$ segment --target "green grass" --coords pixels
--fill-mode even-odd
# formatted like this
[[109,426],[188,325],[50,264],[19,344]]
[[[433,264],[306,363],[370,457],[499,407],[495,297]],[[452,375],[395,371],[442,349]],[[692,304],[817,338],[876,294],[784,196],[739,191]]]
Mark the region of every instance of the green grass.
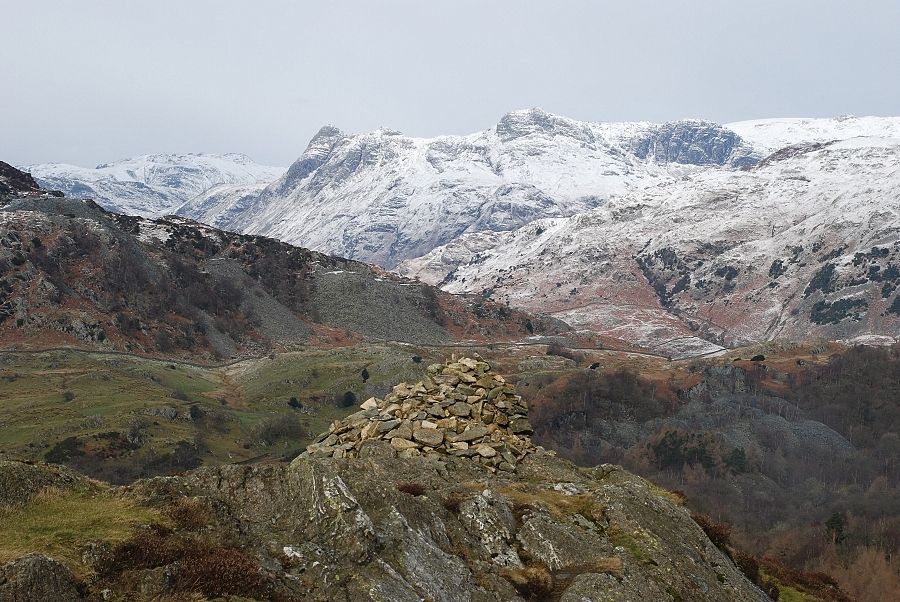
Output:
[[[4,417],[0,430],[0,448],[35,460],[36,447],[44,447],[53,439],[121,429],[131,414],[153,407],[188,406],[192,401],[209,400],[202,395],[218,386],[215,376],[201,369],[179,366],[174,370],[168,368],[169,363],[133,358],[98,355],[76,352],[52,352],[44,354],[4,354],[0,375],[0,404]],[[172,396],[185,397],[187,402]],[[97,427],[98,418],[104,422]]]
[[778,586],[779,592],[779,602],[821,602],[821,599],[802,592],[792,587],[779,584]]
[[[308,350],[279,354],[273,359],[261,358],[226,367],[196,367],[174,361],[163,361],[130,356],[72,351],[57,351],[42,353],[0,353],[0,459],[21,460],[41,460],[60,442],[73,436],[87,445],[103,445],[102,433],[126,433],[136,416],[146,423],[144,430],[150,439],[136,452],[130,452],[136,465],[147,462],[149,451],[157,456],[172,452],[180,442],[203,441],[203,463],[237,462],[266,454],[281,456],[301,450],[333,421],[357,409],[340,407],[334,401],[350,390],[362,401],[372,395],[384,395],[397,382],[420,380],[429,360],[427,351],[403,345],[377,344],[327,350]],[[260,422],[283,414],[294,414],[308,436],[275,441],[273,445],[263,445],[253,436]],[[153,414],[154,408],[177,408],[182,417],[189,413],[191,405],[198,405],[217,420],[215,429],[211,421],[171,420]],[[312,412],[303,414],[287,406],[289,398],[296,397]],[[412,361],[413,354],[427,357],[419,364]],[[370,376],[365,383],[360,373],[365,368]]]
[[609,529],[608,534],[609,540],[614,546],[623,548],[637,561],[641,563],[649,562],[651,558],[646,542],[642,541],[644,535],[639,532],[630,532],[621,527],[614,525]]
[[90,542],[100,540],[113,542],[126,540],[138,525],[161,521],[161,517],[155,510],[141,506],[136,501],[101,488],[87,488],[77,491],[65,491],[49,488],[38,494],[31,502],[19,507],[0,509],[0,564],[31,552],[43,553],[63,562],[79,574],[83,574],[86,569],[82,563],[80,547]]
[[760,568],[760,574],[763,580],[774,582],[779,591],[779,602],[821,602],[822,599],[813,595],[801,591],[793,587],[784,584],[779,580],[774,577],[768,572]]

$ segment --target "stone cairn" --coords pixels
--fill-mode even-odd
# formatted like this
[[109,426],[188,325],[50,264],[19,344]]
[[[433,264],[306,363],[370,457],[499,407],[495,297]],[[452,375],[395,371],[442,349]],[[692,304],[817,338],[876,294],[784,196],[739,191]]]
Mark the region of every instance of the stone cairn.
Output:
[[307,455],[315,457],[356,458],[367,441],[385,440],[402,457],[429,456],[440,454],[468,458],[485,466],[493,472],[497,470],[514,471],[518,462],[527,454],[537,449],[531,442],[532,428],[527,416],[528,407],[501,375],[492,373],[490,365],[479,358],[457,358],[453,357],[448,363],[429,365],[425,380],[412,385],[405,383],[398,384],[384,399],[370,398],[360,405],[361,410],[341,420],[332,423],[328,432],[321,434],[307,449]]

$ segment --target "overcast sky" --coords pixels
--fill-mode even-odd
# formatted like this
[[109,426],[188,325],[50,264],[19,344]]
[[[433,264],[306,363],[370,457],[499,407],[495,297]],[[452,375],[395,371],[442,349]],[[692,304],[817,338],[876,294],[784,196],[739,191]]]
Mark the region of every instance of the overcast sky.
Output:
[[289,165],[320,126],[328,122],[348,131],[365,131],[384,126],[417,136],[472,132],[493,126],[506,111],[533,106],[578,119],[600,121],[705,118],[721,122],[770,116],[900,115],[900,2],[896,0],[651,0],[583,1],[467,0],[350,1],[231,0],[0,0],[3,48],[0,69],[0,158],[21,166],[44,161],[89,165],[150,152],[244,152],[263,164]]

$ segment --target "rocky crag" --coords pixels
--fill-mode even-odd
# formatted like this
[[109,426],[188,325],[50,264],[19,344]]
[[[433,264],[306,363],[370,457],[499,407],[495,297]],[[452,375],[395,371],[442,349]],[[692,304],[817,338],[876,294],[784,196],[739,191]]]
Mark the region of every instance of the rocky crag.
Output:
[[359,457],[360,450],[368,441],[385,440],[403,457],[447,455],[470,458],[493,472],[497,470],[514,471],[518,462],[534,449],[529,437],[533,430],[527,418],[527,405],[502,376],[492,373],[490,365],[479,358],[462,358],[458,360],[454,357],[444,365],[436,364],[429,366],[424,380],[414,384],[400,383],[384,399],[370,398],[363,403],[360,411],[332,424],[329,432],[324,433],[307,448],[307,454],[316,457]]

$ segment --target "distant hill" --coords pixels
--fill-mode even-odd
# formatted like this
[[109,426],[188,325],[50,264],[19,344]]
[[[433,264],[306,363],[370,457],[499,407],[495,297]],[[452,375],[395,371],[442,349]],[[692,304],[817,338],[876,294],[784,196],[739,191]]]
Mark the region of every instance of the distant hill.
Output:
[[35,164],[27,168],[40,185],[48,189],[60,190],[70,197],[78,199],[92,199],[107,210],[123,214],[156,217],[174,212],[177,207],[197,196],[221,186],[256,186],[268,184],[284,173],[283,168],[260,165],[245,155],[237,154],[170,153],[139,156],[89,168],[59,163]]

